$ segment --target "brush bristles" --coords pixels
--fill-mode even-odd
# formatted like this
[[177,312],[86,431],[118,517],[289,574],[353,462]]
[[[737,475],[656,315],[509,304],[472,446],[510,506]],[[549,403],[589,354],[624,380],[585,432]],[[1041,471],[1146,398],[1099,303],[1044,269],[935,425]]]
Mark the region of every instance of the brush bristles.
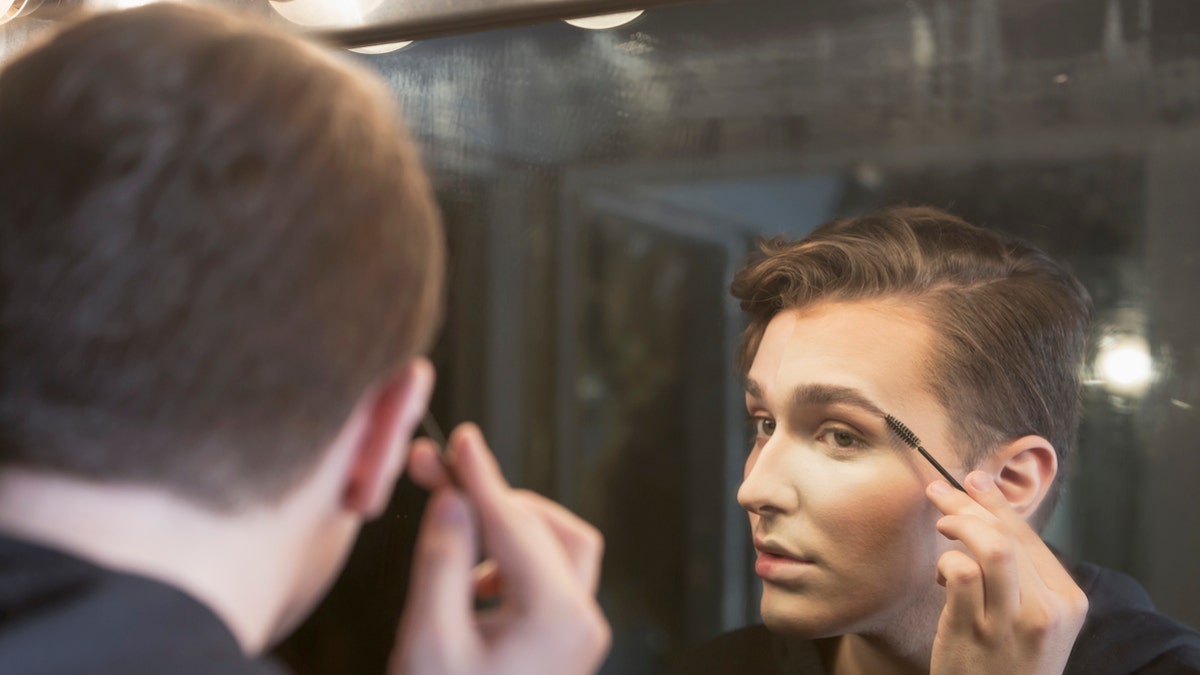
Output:
[[886,420],[889,425],[897,435],[907,444],[913,448],[919,448],[921,445],[920,441],[912,431],[905,425],[891,415],[887,415]]
[[962,492],[966,492],[960,483],[927,451],[921,445],[920,441],[909,428],[891,415],[886,415],[886,421],[897,436],[910,446],[918,451],[946,480],[949,484]]

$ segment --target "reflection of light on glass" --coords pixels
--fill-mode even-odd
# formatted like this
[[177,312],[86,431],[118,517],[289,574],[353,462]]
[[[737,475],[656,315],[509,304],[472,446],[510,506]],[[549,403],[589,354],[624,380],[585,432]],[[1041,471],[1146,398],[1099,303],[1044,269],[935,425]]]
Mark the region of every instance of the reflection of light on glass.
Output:
[[383,0],[270,0],[269,3],[272,8],[287,20],[298,25],[319,27],[352,26],[362,25],[367,14],[378,8]]
[[937,50],[933,34],[932,22],[928,14],[919,10],[914,10],[911,18],[912,48],[912,62],[915,67],[922,70],[932,68],[936,62]]
[[636,19],[643,14],[644,10],[637,10],[633,11],[594,16],[571,19],[564,20],[569,24],[581,28],[593,30],[601,30],[613,28],[626,24]]
[[864,187],[870,189],[878,189],[881,185],[883,181],[883,173],[877,165],[871,163],[863,162],[855,166],[854,171],[855,179]]
[[1134,397],[1144,395],[1153,378],[1154,365],[1147,342],[1142,336],[1126,334],[1107,337],[1101,341],[1096,357],[1096,372],[1106,389],[1115,394]]
[[400,41],[396,42],[386,43],[381,44],[350,48],[352,51],[365,54],[381,54],[399,50],[413,43],[411,41]]

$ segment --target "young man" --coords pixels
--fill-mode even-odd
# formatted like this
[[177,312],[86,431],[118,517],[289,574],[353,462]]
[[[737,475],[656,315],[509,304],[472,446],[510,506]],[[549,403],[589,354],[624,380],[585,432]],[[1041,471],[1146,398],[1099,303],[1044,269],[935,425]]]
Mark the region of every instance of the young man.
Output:
[[[0,623],[0,671],[7,673],[269,673],[279,668],[256,658],[308,612],[336,575],[362,521],[381,512],[403,467],[433,493],[416,547],[412,587],[391,666],[396,673],[587,673],[599,666],[609,630],[594,600],[602,541],[592,528],[548,500],[508,488],[477,429],[466,425],[451,436],[452,481],[429,443],[408,444],[433,387],[433,370],[424,356],[438,323],[444,255],[441,226],[426,178],[381,84],[325,52],[287,35],[209,10],[161,5],[100,16],[78,23],[8,65],[0,75]],[[500,607],[483,616],[472,612],[478,540],[504,581]]]
[[[1085,564],[1068,570],[1035,532],[1052,510],[1074,448],[1079,411],[1079,374],[1091,311],[1088,294],[1068,272],[1040,251],[933,209],[914,208],[831,222],[799,241],[768,241],[737,275],[732,290],[750,316],[740,355],[746,384],[746,406],[756,432],[737,500],[750,513],[764,627],[741,630],[710,643],[680,668],[684,673],[1149,673],[1200,672],[1200,635],[1156,613],[1143,590],[1123,575]],[[888,414],[907,426],[967,492],[958,491],[888,426]]]

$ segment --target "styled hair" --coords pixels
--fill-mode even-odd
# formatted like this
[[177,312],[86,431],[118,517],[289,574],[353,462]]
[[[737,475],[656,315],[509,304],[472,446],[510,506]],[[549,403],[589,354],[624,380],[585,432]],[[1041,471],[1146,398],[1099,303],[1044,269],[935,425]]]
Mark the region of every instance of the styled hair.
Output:
[[829,222],[798,241],[764,240],[736,275],[731,291],[750,318],[738,351],[742,373],[748,372],[768,323],[779,312],[820,303],[886,299],[904,302],[924,315],[935,337],[928,383],[932,392],[950,417],[963,462],[971,468],[1005,442],[1033,434],[1048,439],[1058,455],[1060,471],[1038,514],[1040,525],[1053,509],[1073,454],[1080,414],[1080,376],[1092,310],[1089,294],[1067,269],[1030,245],[933,208],[905,207]]
[[428,349],[440,319],[445,251],[439,216],[416,152],[382,86],[318,47],[251,21],[196,7],[158,4],[84,19],[8,65],[0,75],[0,466],[55,472],[95,481],[158,486],[210,507],[229,510],[279,500],[310,473],[363,394],[396,367]]

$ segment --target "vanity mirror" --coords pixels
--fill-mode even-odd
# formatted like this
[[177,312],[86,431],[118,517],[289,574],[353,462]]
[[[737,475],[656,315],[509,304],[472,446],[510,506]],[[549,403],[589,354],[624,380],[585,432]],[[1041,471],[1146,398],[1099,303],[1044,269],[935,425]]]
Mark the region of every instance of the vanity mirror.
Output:
[[[659,673],[679,651],[729,629],[757,621],[757,583],[744,513],[734,500],[746,452],[743,393],[732,355],[744,320],[727,290],[732,272],[760,235],[802,235],[826,220],[895,204],[929,204],[1028,239],[1069,264],[1094,296],[1097,314],[1076,468],[1046,537],[1065,553],[1132,574],[1168,615],[1200,625],[1200,591],[1193,572],[1200,557],[1200,509],[1193,484],[1200,475],[1200,189],[1200,7],[1188,0],[814,0],[728,0],[715,2],[379,1],[367,5],[301,0],[238,3],[246,11],[271,14],[327,36],[389,81],[434,176],[452,247],[450,305],[436,354],[440,377],[433,410],[443,423],[479,420],[514,481],[559,499],[602,528],[608,541],[601,598],[613,624],[615,641],[606,674]],[[300,673],[378,672],[404,593],[406,559],[421,495],[402,490],[386,517],[368,529],[332,597],[281,651]],[[0,26],[0,51],[11,52],[58,20],[48,5]],[[581,28],[562,19],[622,12],[602,28]]]

